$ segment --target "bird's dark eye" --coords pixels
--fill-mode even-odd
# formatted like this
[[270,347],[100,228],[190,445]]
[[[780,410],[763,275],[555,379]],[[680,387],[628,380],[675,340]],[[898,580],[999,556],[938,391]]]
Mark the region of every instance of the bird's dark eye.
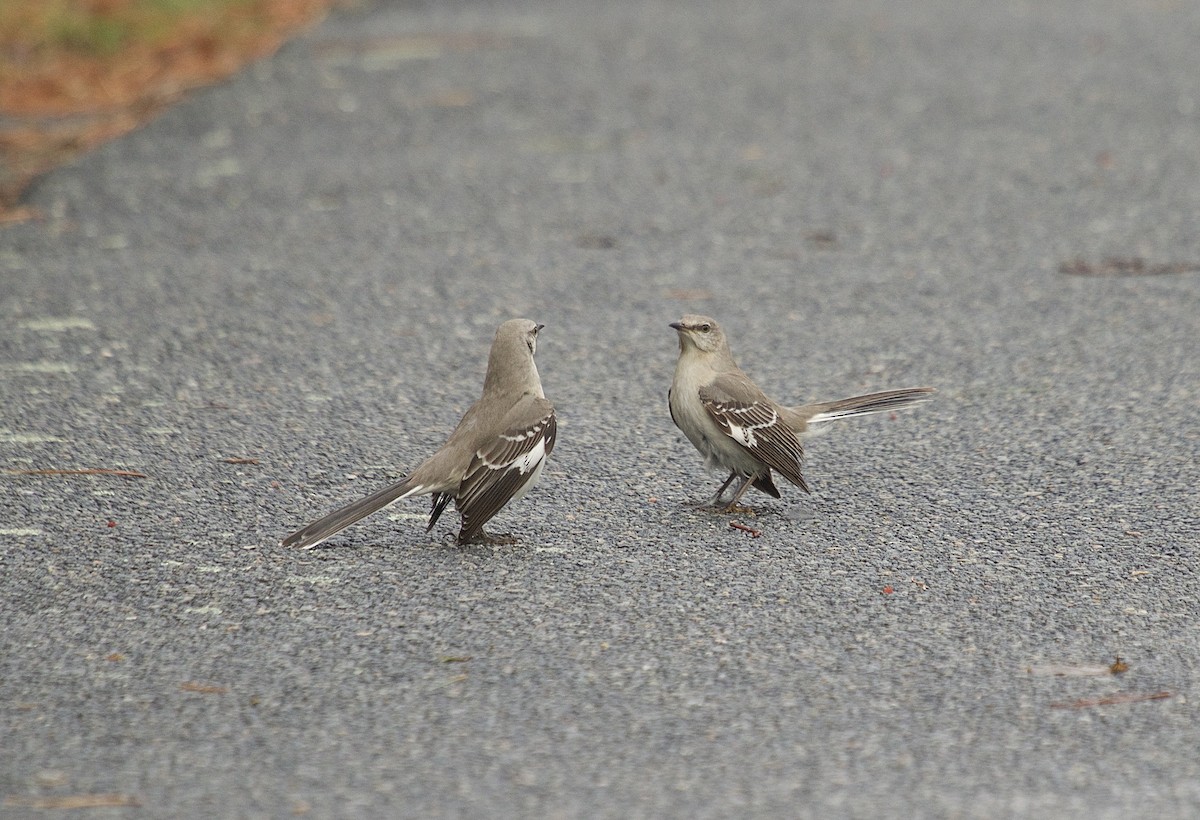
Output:
[[711,325],[707,323],[700,325],[699,330],[704,333],[709,333],[711,330]]

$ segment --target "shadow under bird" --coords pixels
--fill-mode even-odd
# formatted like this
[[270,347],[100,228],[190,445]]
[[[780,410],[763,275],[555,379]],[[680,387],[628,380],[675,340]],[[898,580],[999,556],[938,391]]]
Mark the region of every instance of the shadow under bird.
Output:
[[431,530],[452,499],[463,520],[457,543],[514,543],[512,536],[489,536],[482,528],[508,501],[520,499],[538,480],[556,439],[556,419],[552,404],[545,397],[534,360],[540,325],[526,319],[513,319],[500,324],[491,347],[481,398],[468,409],[444,445],[404,479],[334,511],[284,538],[281,545],[310,548],[372,513],[402,499],[420,495],[432,495],[432,507],[426,532]]
[[699,315],[687,315],[669,326],[676,330],[681,348],[668,398],[672,420],[704,457],[707,466],[729,472],[728,477],[705,506],[721,507],[726,489],[738,478],[742,481],[723,509],[728,512],[736,511],[738,501],[751,486],[776,498],[781,496],[773,481],[772,469],[806,492],[810,492],[801,473],[803,453],[801,437],[812,432],[813,427],[839,419],[901,409],[929,399],[936,390],[926,387],[891,390],[837,400],[789,407],[774,402],[735,364],[724,331],[714,319]]

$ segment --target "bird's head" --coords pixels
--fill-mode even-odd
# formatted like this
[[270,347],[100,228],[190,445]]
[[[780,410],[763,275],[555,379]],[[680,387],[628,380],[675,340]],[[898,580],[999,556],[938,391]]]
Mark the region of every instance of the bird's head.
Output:
[[484,394],[519,395],[530,393],[540,396],[544,395],[534,358],[538,333],[544,326],[527,319],[512,319],[501,324],[497,330],[490,352],[484,386]]
[[521,318],[509,320],[500,325],[496,334],[494,345],[506,349],[518,349],[522,346],[528,349],[530,356],[536,354],[536,345],[538,334],[544,325],[536,323],[530,320]]
[[684,316],[678,321],[670,323],[670,327],[676,330],[679,338],[681,351],[692,349],[702,352],[715,353],[728,348],[724,333],[719,324],[710,317],[699,315],[690,314]]

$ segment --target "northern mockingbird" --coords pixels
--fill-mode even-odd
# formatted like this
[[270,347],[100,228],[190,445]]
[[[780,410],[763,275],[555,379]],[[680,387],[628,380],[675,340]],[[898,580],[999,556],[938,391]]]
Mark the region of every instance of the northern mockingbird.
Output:
[[468,409],[444,445],[404,479],[369,496],[338,509],[283,539],[282,546],[312,547],[377,510],[409,496],[432,495],[432,507],[426,532],[431,530],[452,499],[463,521],[457,540],[460,545],[468,542],[513,543],[512,536],[489,537],[482,528],[508,501],[521,498],[537,482],[556,438],[556,420],[552,404],[545,397],[534,360],[537,335],[543,326],[526,319],[513,319],[500,324],[490,351],[482,396]]
[[729,471],[729,475],[706,506],[720,506],[725,490],[739,477],[742,482],[724,509],[728,512],[736,510],[738,501],[751,485],[777,499],[781,495],[772,480],[773,469],[806,492],[810,492],[800,471],[803,453],[800,437],[813,425],[849,417],[903,408],[929,398],[933,388],[914,388],[886,391],[839,400],[791,407],[781,406],[766,396],[734,362],[725,334],[717,322],[707,316],[687,315],[669,325],[677,331],[681,348],[668,398],[671,418],[704,457],[707,466]]

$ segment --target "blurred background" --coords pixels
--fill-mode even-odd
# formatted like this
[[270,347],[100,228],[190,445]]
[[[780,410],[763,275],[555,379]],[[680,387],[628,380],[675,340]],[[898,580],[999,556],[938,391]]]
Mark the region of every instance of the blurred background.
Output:
[[4,0],[0,5],[0,224],[39,218],[37,209],[21,205],[21,194],[36,176],[107,140],[136,128],[191,88],[220,81],[247,63],[272,53],[287,38],[320,20],[336,0]]

